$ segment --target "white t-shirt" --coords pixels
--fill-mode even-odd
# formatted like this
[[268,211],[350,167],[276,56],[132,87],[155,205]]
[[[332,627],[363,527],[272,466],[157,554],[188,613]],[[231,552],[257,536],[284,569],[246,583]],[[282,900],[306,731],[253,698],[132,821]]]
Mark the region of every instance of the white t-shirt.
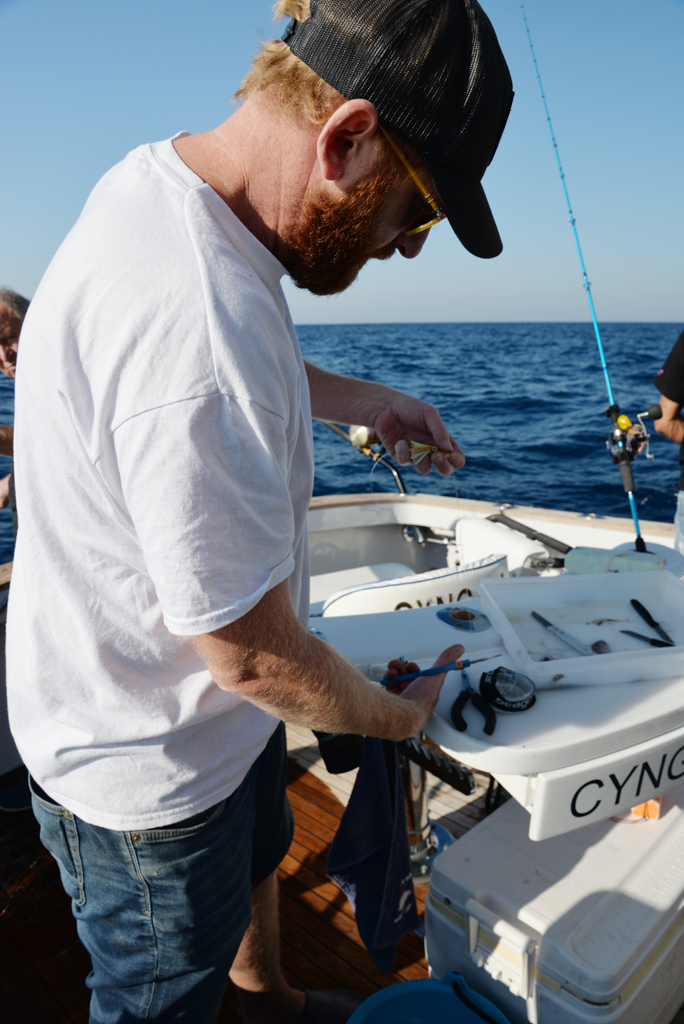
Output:
[[20,523],[9,605],[7,660],[10,722],[19,751],[34,778],[51,797],[90,823],[124,831],[176,822],[225,798],[237,787],[277,726],[276,718],[216,686],[190,638],[233,622],[255,606],[268,590],[289,577],[293,604],[303,624],[308,617],[308,554],[306,516],[313,483],[311,416],[306,375],[296,335],[280,285],[284,267],[233,214],[227,205],[180,160],[170,140],[136,149],[100,181],[41,282],[22,330],[16,395],[16,488]]

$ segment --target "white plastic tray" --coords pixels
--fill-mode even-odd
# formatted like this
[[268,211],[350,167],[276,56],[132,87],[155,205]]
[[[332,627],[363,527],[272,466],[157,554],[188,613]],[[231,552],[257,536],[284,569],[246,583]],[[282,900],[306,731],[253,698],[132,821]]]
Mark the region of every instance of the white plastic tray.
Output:
[[[553,578],[515,577],[483,580],[479,586],[484,609],[517,668],[545,688],[623,683],[669,678],[684,675],[684,583],[667,571],[635,573],[610,573],[594,575],[563,575]],[[630,604],[632,598],[639,600],[672,638],[676,646],[672,648],[656,648],[623,634],[619,630],[628,629],[656,639],[658,635],[640,617]],[[537,611],[548,620],[589,646],[597,640],[604,640],[611,650],[608,654],[585,656],[575,651],[534,619],[531,611]]]

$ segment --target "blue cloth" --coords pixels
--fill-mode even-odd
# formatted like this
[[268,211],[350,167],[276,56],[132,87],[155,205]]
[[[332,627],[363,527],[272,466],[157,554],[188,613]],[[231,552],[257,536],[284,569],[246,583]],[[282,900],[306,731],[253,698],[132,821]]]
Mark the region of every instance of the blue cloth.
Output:
[[404,801],[396,743],[367,737],[355,785],[329,853],[326,870],[346,895],[354,909],[360,936],[379,969],[387,973],[392,970],[399,938],[420,924],[414,893]]
[[231,965],[251,918],[250,891],[272,873],[288,850],[293,831],[292,814],[286,794],[286,745],[282,724],[237,790],[230,797],[206,811],[166,828],[135,832],[120,832],[90,825],[34,790],[33,808],[41,828],[41,840],[57,861],[64,887],[71,899],[79,936],[92,958],[92,970],[86,982],[91,989],[90,1024],[122,1024],[140,1021],[215,1024]]

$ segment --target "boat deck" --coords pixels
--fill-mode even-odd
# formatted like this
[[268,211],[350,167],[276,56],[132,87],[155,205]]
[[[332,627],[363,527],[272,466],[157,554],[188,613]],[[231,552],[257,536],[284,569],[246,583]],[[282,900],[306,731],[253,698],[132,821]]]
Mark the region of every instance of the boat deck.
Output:
[[[295,839],[280,869],[281,894],[280,917],[282,962],[293,983],[304,988],[350,988],[369,995],[382,987],[404,980],[428,977],[422,939],[411,933],[401,941],[394,972],[387,976],[378,971],[360,940],[350,905],[324,872],[327,852],[353,785],[355,772],[334,776],[327,774],[310,731],[288,727],[289,775],[288,791],[295,815]],[[55,863],[40,845],[37,826],[30,811],[0,814],[3,841],[0,850],[0,1019],[7,1024],[86,1024],[89,994],[84,982],[89,969],[88,958],[79,943],[68,900],[61,887]],[[478,785],[475,795],[467,798],[430,776],[430,815],[458,838],[483,818],[487,776],[475,772]],[[217,1024],[236,1024],[239,1019],[235,995],[229,983]],[[416,889],[421,913],[426,889]],[[684,1013],[680,1010],[672,1024],[684,1024]]]
[[[289,728],[288,733],[289,767],[289,794],[295,817],[295,838],[280,870],[281,890],[280,914],[282,962],[295,985],[313,988],[349,988],[369,995],[382,987],[402,980],[428,977],[422,939],[412,933],[401,941],[394,974],[384,975],[374,965],[358,935],[353,913],[345,897],[325,874],[326,854],[353,786],[355,772],[330,777],[323,766],[312,734],[306,729]],[[0,1019],[8,1024],[75,1024],[87,1021],[89,994],[84,982],[89,969],[88,958],[79,943],[68,900],[61,887],[56,866],[39,842],[37,826],[31,812],[0,813],[3,840],[0,855]],[[468,799],[432,778],[430,815],[459,837],[483,817],[487,776],[480,775],[476,794]],[[229,984],[218,1022],[228,1024],[238,1021],[236,998]],[[420,887],[416,892],[422,910],[424,891]]]

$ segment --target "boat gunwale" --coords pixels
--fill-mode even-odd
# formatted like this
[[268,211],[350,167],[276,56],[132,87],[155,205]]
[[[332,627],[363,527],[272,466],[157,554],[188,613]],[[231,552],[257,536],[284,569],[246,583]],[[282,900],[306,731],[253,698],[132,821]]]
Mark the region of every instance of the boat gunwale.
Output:
[[[546,509],[541,507],[498,503],[472,499],[464,499],[421,492],[405,495],[384,492],[380,494],[357,493],[313,496],[309,508],[310,512],[354,505],[397,504],[452,508],[457,512],[471,511],[484,517],[503,512],[522,521],[530,519],[577,525],[579,521],[591,525],[592,529],[603,530],[616,530],[630,535],[634,531],[633,522],[629,517],[602,516],[592,513],[581,513],[558,509]],[[660,521],[641,520],[642,533],[674,539],[674,524]]]

